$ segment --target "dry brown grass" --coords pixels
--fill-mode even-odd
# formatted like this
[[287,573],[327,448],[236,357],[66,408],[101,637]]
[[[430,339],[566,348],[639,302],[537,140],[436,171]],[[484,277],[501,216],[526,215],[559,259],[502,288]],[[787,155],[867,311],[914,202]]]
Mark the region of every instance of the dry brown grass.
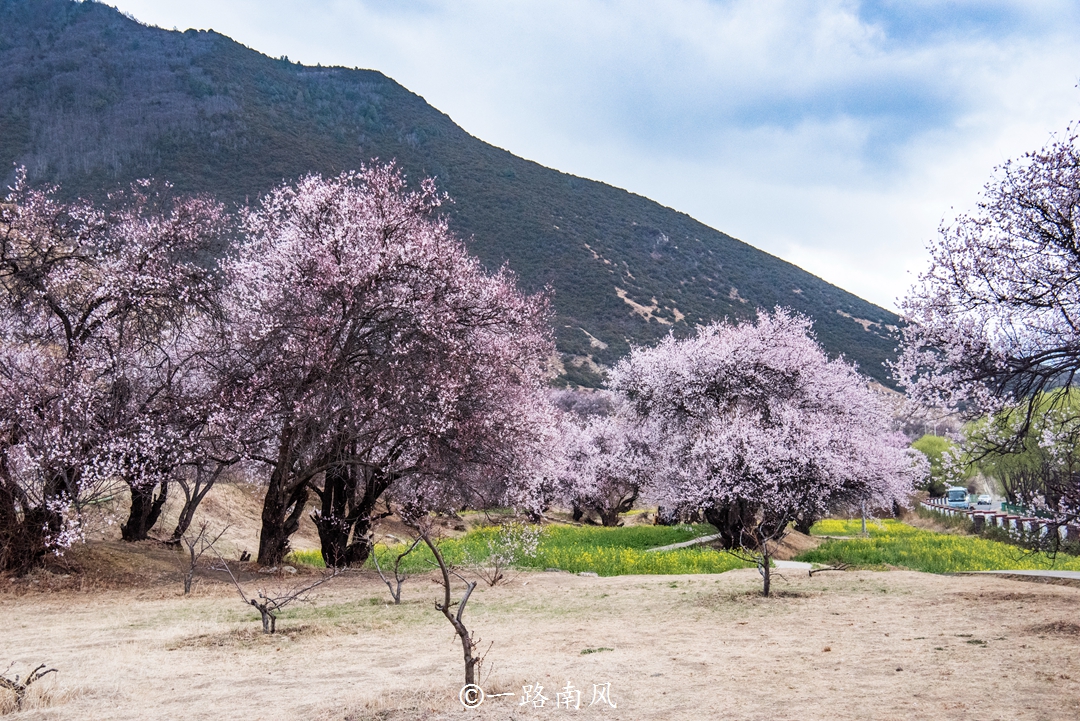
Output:
[[[30,717],[32,712],[50,708],[55,705],[61,706],[75,699],[85,691],[80,688],[67,687],[57,683],[55,674],[49,674],[34,683],[27,689],[20,708],[17,705],[15,693],[7,689],[0,689],[0,716],[13,715],[21,711],[15,718],[21,718]],[[29,671],[34,667],[27,667],[22,675]]]
[[[455,719],[562,718],[568,711],[554,709],[555,692],[570,680],[591,701],[592,685],[610,682],[617,709],[584,708],[574,714],[583,718],[684,720],[688,719],[1076,719],[1080,700],[1080,668],[1071,621],[1080,600],[1080,589],[1030,584],[988,577],[948,577],[906,572],[851,572],[822,577],[788,572],[775,582],[778,598],[760,599],[756,571],[742,570],[714,576],[584,578],[566,574],[524,573],[508,586],[478,589],[465,617],[486,649],[493,643],[481,676],[487,693],[516,692],[465,713],[457,699],[462,669],[460,648],[448,624],[431,608],[438,588],[427,578],[413,578],[405,585],[405,603],[394,607],[379,580],[364,572],[337,579],[311,605],[283,614],[276,637],[259,634],[257,613],[243,606],[232,589],[209,577],[192,596],[182,597],[178,573],[170,583],[149,573],[143,585],[92,591],[22,589],[0,594],[5,629],[0,641],[0,662],[32,667],[43,660],[61,671],[51,676],[48,702],[17,717],[48,719],[338,719],[396,721]],[[550,700],[545,708],[518,707],[522,685],[540,682]]]
[[[350,574],[318,589],[316,603],[283,613],[276,636],[261,635],[256,611],[244,606],[223,575],[202,568],[191,596],[183,596],[177,551],[157,543],[124,544],[115,539],[115,525],[98,540],[22,580],[0,579],[0,666],[32,667],[44,660],[61,671],[44,679],[24,712],[4,718],[51,719],[150,719],[404,721],[570,718],[566,709],[554,709],[555,692],[571,680],[591,700],[592,684],[610,682],[617,708],[582,708],[572,716],[628,720],[739,719],[1075,719],[1080,717],[1080,660],[1076,656],[1075,616],[1080,590],[983,576],[947,577],[909,572],[816,574],[785,571],[774,574],[775,598],[759,597],[760,580],[753,569],[708,576],[588,578],[556,573],[523,573],[505,586],[477,589],[465,618],[490,653],[480,675],[487,693],[515,692],[466,713],[458,701],[462,673],[461,648],[447,623],[432,607],[439,588],[427,577],[407,581],[401,606],[392,605],[382,581],[368,573]],[[218,527],[230,524],[224,551],[229,558],[257,547],[258,493],[247,486],[226,484],[212,492],[201,515]],[[522,685],[540,682],[550,700],[544,708],[518,707]],[[251,565],[236,565],[243,581],[268,584],[302,582],[306,568],[295,577],[265,577]],[[448,536],[489,521],[481,513],[439,520]],[[317,547],[315,531],[307,518],[295,546]],[[403,535],[391,518],[377,534]]]

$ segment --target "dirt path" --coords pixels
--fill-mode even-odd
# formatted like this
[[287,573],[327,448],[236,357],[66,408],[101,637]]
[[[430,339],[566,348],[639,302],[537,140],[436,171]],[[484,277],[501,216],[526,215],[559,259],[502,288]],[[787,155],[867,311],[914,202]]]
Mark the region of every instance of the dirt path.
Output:
[[[45,661],[61,670],[41,685],[53,694],[52,706],[8,717],[23,719],[290,719],[530,719],[593,718],[678,721],[685,719],[1076,719],[1080,714],[1080,660],[1077,656],[1079,588],[1031,584],[985,576],[949,577],[907,572],[821,574],[789,573],[775,584],[781,595],[767,600],[750,594],[760,586],[755,569],[717,575],[586,578],[560,573],[524,573],[507,586],[477,591],[465,617],[489,652],[484,684],[487,693],[515,692],[466,713],[458,702],[462,652],[447,623],[431,607],[436,587],[424,578],[408,582],[403,606],[385,606],[386,589],[370,577],[345,579],[323,594],[315,606],[286,615],[275,638],[258,634],[256,618],[223,586],[204,587],[192,598],[178,596],[179,583],[140,591],[0,595],[0,664],[16,661],[15,671]],[[555,708],[555,693],[569,682],[583,691],[580,711]],[[522,686],[539,682],[548,700],[543,708],[520,707]],[[602,703],[587,708],[597,684],[609,684],[614,708]]]

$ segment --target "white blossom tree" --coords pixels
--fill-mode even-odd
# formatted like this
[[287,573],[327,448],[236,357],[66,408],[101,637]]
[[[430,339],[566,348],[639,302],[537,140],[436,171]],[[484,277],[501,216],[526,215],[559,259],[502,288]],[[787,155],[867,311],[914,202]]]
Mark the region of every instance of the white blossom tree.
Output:
[[760,313],[756,323],[714,324],[699,329],[696,335],[681,341],[670,336],[653,349],[636,348],[611,373],[611,388],[627,397],[659,453],[651,491],[661,502],[683,509],[699,509],[720,532],[725,548],[751,548],[759,557],[766,596],[770,590],[769,561],[773,545],[793,520],[806,513],[820,515],[839,504],[857,505],[865,500],[878,504],[905,503],[919,468],[902,437],[891,429],[889,414],[861,376],[842,359],[829,360],[812,336],[810,320],[779,309],[771,313]]
[[595,515],[603,526],[619,526],[619,515],[630,511],[646,486],[652,465],[651,452],[641,426],[625,411],[608,415],[595,414],[584,417],[570,415],[562,424],[562,451],[565,455],[565,464],[562,471],[562,495],[573,508],[575,520]]

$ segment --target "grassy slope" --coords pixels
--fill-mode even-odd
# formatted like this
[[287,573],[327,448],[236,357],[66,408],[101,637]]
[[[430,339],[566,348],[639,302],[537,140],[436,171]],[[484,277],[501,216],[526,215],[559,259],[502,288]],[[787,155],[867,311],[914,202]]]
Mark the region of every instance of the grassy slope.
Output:
[[[330,174],[356,167],[374,157],[397,160],[413,177],[431,173],[455,200],[448,210],[451,222],[491,269],[507,262],[530,292],[553,287],[559,350],[609,364],[627,352],[630,342],[646,343],[712,319],[748,317],[756,307],[788,306],[815,317],[818,337],[831,353],[844,353],[877,380],[888,381],[882,364],[895,345],[884,326],[896,324],[896,316],[774,257],[652,201],[617,188],[550,170],[475,139],[422,99],[376,71],[311,67],[266,57],[215,32],[173,32],[142,26],[104,5],[57,0],[0,0],[0,163],[25,163],[33,180],[61,182],[69,194],[96,195],[118,183],[149,175],[170,180],[182,191],[207,191],[233,204],[249,201],[276,183],[312,170]],[[617,296],[620,287],[634,302],[657,308],[648,322]],[[587,370],[572,371],[578,383],[596,383]],[[842,313],[877,323],[868,330]],[[585,331],[608,346],[595,345]]]

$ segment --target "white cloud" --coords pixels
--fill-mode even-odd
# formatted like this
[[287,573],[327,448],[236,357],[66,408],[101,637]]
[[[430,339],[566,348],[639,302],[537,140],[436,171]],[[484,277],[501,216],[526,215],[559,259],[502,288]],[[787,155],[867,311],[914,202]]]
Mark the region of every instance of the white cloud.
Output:
[[1077,114],[1080,55],[1077,10],[1068,2],[876,2],[789,0],[667,0],[554,0],[544,3],[469,0],[405,2],[346,0],[119,0],[120,8],[161,27],[211,27],[272,56],[286,54],[295,61],[376,68],[420,94],[476,136],[546,165],[630,189],[685,212],[882,305],[892,306],[922,266],[925,244],[951,206],[970,207],[994,165],[1042,144]]

